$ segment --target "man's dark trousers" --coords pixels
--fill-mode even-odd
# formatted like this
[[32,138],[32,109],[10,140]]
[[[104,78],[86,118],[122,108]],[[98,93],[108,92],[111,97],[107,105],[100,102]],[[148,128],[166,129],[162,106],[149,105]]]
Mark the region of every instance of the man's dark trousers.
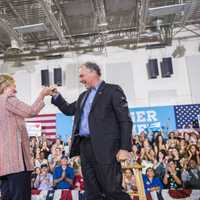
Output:
[[128,194],[123,191],[122,190],[122,185],[121,187],[122,180],[122,176],[120,162],[119,164],[116,160],[111,164],[103,164],[99,163],[96,161],[91,142],[91,138],[82,138],[81,141],[80,145],[80,149],[81,155],[80,153],[82,171],[85,183],[86,199],[89,200],[130,200],[130,198]]

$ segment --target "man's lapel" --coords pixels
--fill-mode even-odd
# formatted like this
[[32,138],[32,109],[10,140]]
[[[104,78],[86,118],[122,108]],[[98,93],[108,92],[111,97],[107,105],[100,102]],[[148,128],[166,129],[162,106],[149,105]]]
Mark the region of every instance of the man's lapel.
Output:
[[83,96],[80,103],[80,110],[82,110],[86,101],[89,94],[91,90],[89,89],[88,89]]
[[91,107],[91,112],[92,110],[96,104],[99,98],[102,94],[102,93],[105,88],[106,83],[103,81],[102,82],[97,91],[95,96]]

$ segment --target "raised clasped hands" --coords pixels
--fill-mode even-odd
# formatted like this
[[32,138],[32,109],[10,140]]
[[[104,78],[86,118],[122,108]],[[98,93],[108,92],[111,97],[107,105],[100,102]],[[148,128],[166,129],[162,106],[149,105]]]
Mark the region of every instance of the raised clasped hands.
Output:
[[50,86],[48,87],[43,87],[42,91],[41,89],[41,94],[43,97],[48,96],[54,96],[58,94],[58,92],[56,86]]

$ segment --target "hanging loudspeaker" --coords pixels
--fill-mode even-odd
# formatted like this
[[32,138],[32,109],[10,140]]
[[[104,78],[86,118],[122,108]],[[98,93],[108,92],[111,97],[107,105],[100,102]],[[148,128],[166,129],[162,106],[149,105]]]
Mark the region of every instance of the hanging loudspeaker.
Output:
[[56,84],[58,86],[62,86],[62,69],[60,68],[54,68],[54,84]]
[[157,78],[157,77],[159,74],[158,67],[158,63],[157,59],[149,59],[147,65],[147,69],[148,77],[149,79],[153,79]]
[[46,70],[41,70],[41,85],[45,86],[49,86],[49,70],[45,69]]
[[165,77],[163,78],[167,77],[171,77],[171,76],[173,73],[172,58],[170,57],[166,57],[168,58],[163,58],[161,64],[161,73],[162,77]]

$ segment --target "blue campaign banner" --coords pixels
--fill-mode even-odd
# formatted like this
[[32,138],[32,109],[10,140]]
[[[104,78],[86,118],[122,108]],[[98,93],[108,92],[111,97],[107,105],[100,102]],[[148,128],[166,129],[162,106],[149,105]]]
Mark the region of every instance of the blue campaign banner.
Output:
[[56,131],[57,137],[58,137],[64,141],[66,144],[67,139],[68,139],[70,135],[71,137],[72,129],[73,117],[71,116],[67,116],[62,113],[57,113],[56,116]]
[[[176,128],[176,123],[175,119],[174,106],[162,106],[158,107],[149,107],[129,108],[130,112],[133,123],[133,133],[138,133],[138,134],[143,131],[148,132],[146,133],[151,133],[155,131],[159,131],[162,130],[165,134],[169,131],[177,129]],[[56,127],[57,137],[61,138],[65,143],[70,135],[71,136],[72,131],[73,117],[69,116],[67,116],[61,113],[57,113],[56,116]]]
[[133,123],[133,132],[135,133],[139,133],[143,131],[147,132],[147,133],[161,130],[166,133],[166,132],[177,129],[176,128],[175,115],[174,110],[174,106],[162,106],[158,107],[147,107],[131,108],[129,109]]

